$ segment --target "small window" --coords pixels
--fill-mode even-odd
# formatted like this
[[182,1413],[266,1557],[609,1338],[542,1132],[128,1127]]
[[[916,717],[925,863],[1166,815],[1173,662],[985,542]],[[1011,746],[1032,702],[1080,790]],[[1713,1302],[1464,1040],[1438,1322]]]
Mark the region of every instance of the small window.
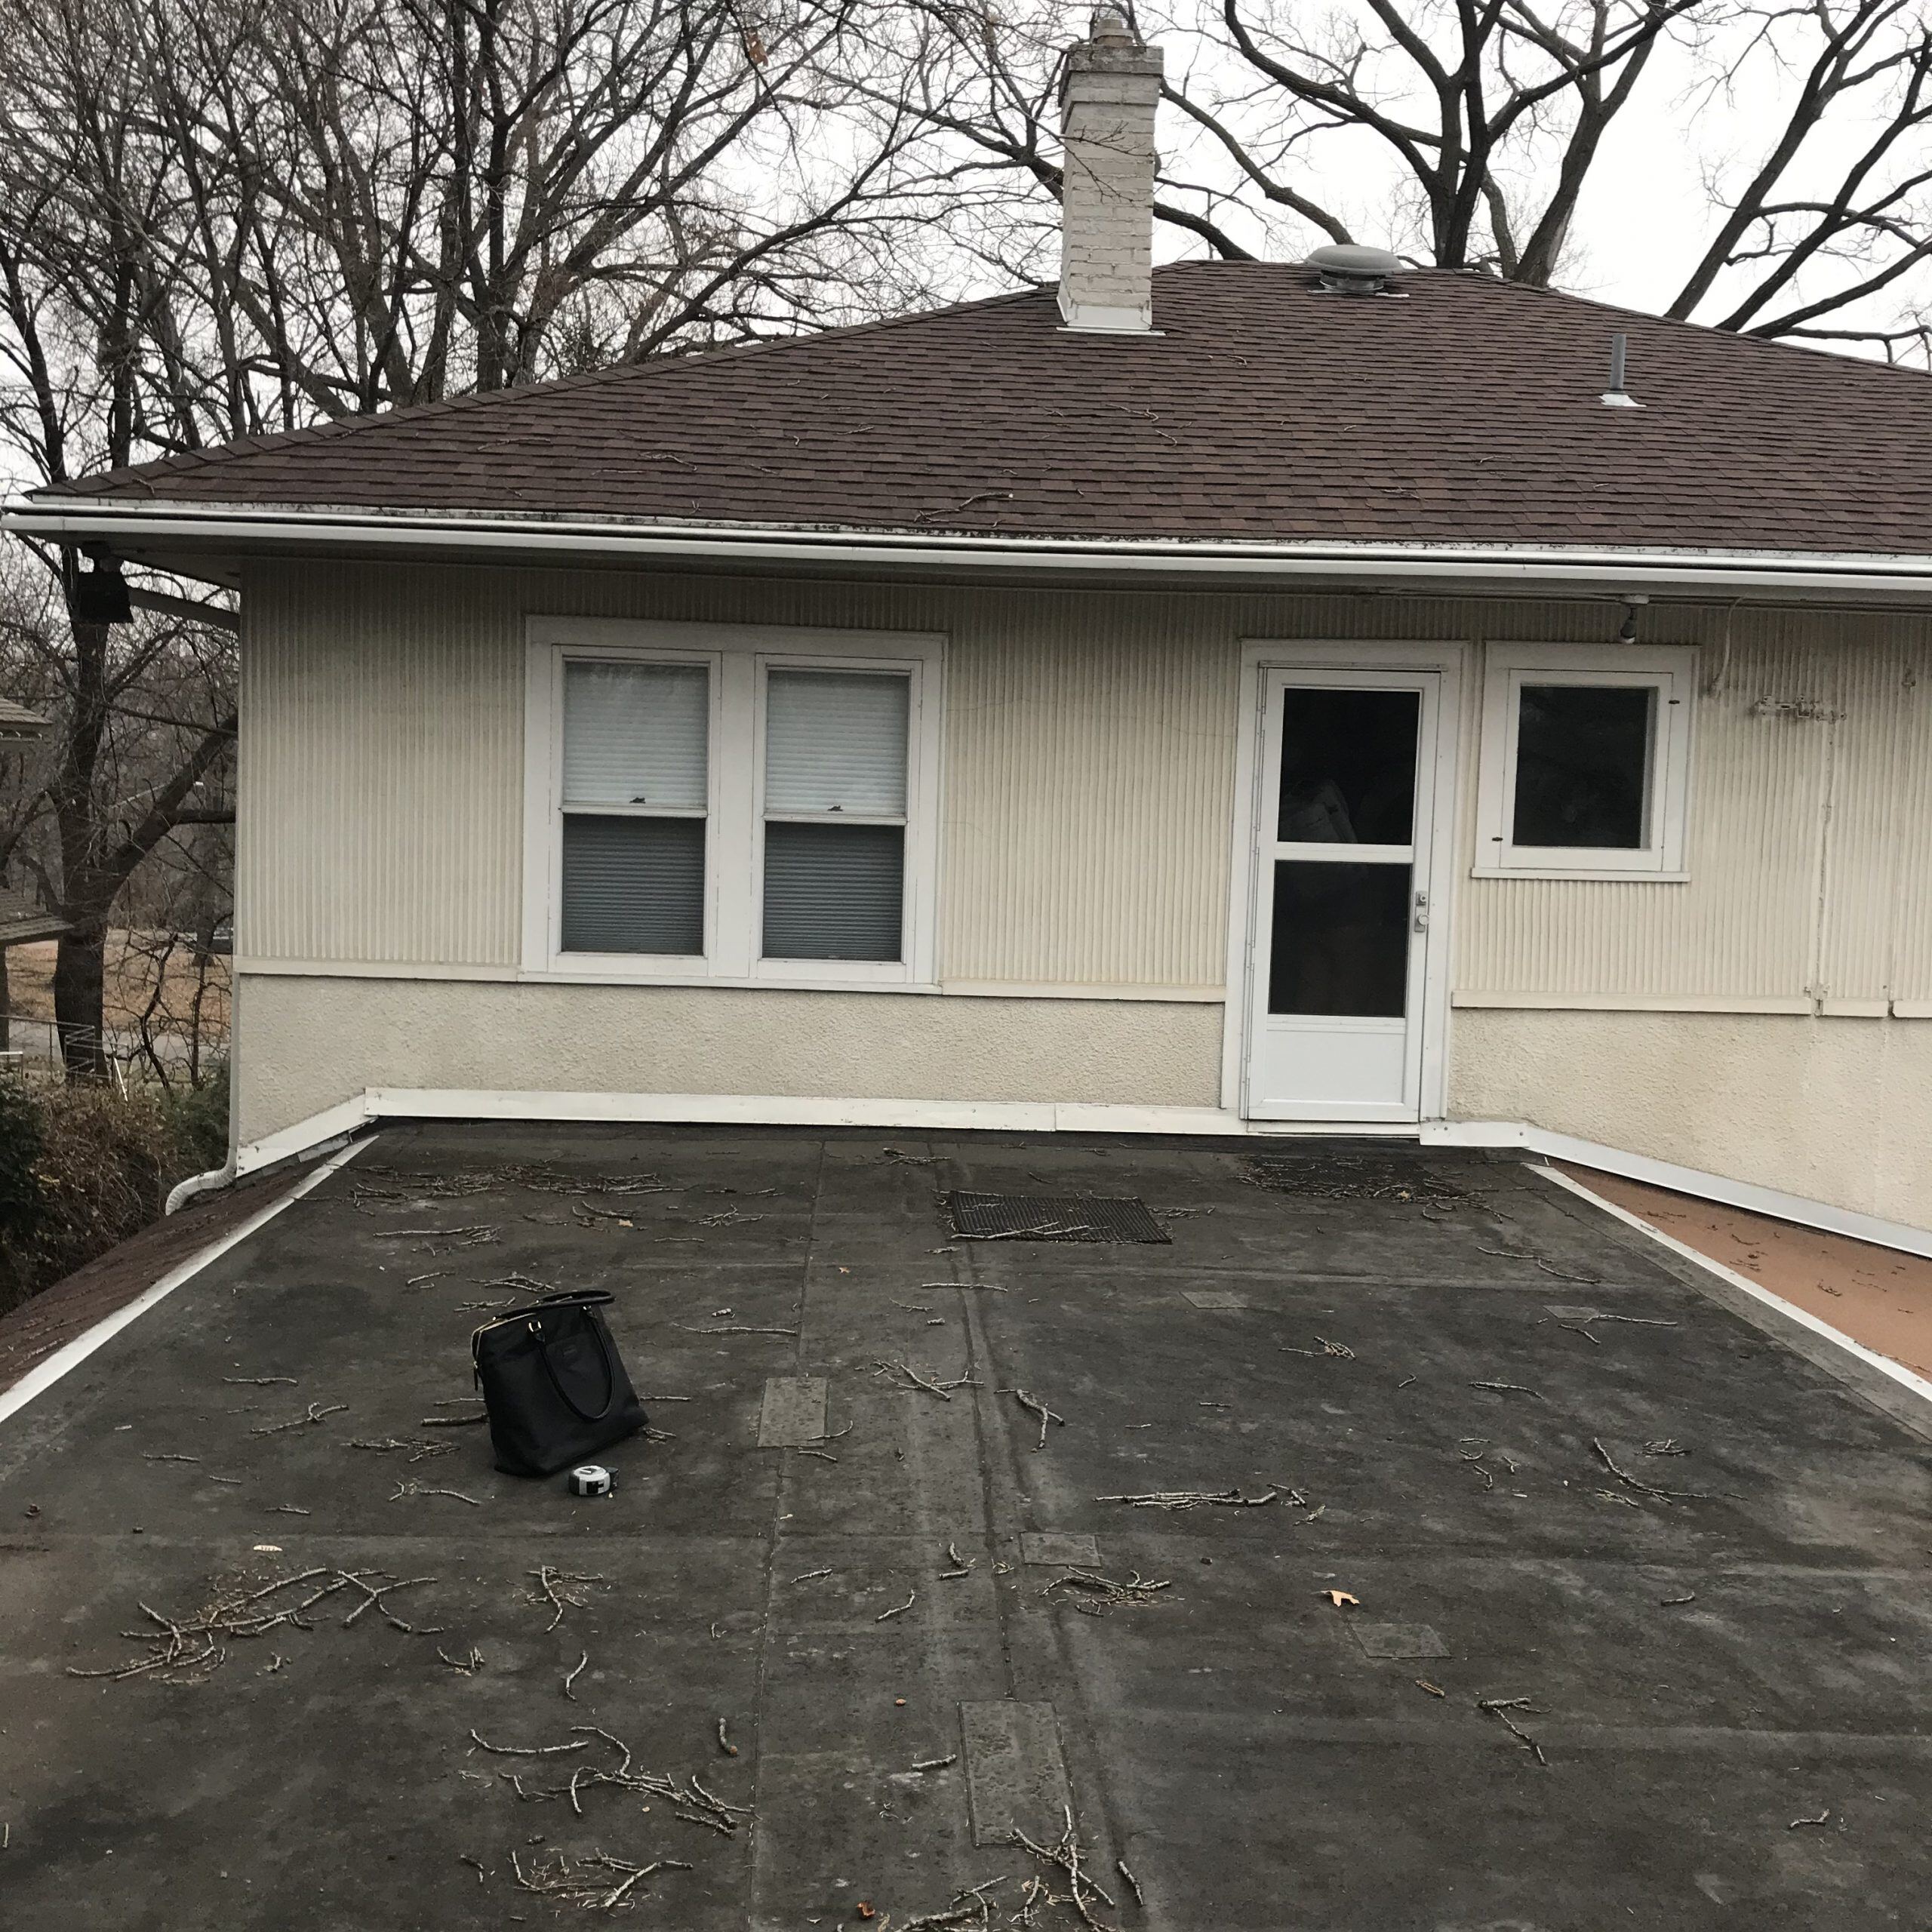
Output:
[[761,954],[766,958],[896,961],[902,958],[909,682],[906,675],[772,669],[767,675]]
[[1691,649],[1636,646],[1540,647],[1491,645],[1487,657],[1477,873],[1551,877],[1638,876],[1682,878],[1695,657]]
[[706,952],[704,922],[709,734],[709,672],[706,666],[572,662],[565,665],[561,888],[563,952],[638,954],[697,958]]

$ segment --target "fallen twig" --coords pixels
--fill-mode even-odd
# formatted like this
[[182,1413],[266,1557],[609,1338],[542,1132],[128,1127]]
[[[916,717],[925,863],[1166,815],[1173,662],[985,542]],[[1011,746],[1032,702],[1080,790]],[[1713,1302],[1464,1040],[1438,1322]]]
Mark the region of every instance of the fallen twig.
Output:
[[912,1607],[916,1601],[916,1589],[909,1592],[908,1598],[905,1603],[888,1610],[875,1618],[875,1621],[884,1621],[903,1614]]
[[577,1663],[568,1672],[563,1681],[561,1688],[563,1697],[571,1701],[577,1701],[573,1687],[575,1680],[587,1666],[588,1660],[587,1651],[581,1654]]
[[955,1753],[943,1757],[924,1761],[915,1761],[909,1767],[913,1772],[921,1773],[940,1770],[951,1767],[958,1762],[958,1754]]
[[958,1551],[955,1543],[949,1542],[947,1549],[947,1558],[954,1567],[951,1569],[937,1573],[940,1580],[951,1580],[964,1577],[971,1574],[976,1560],[964,1558]]
[[344,1411],[348,1405],[343,1403],[323,1406],[311,1402],[305,1414],[280,1423],[258,1426],[251,1429],[251,1433],[256,1435],[268,1435],[321,1423],[328,1415]]
[[[354,1572],[317,1565],[248,1590],[236,1583],[219,1586],[208,1606],[192,1615],[166,1616],[143,1602],[137,1606],[152,1627],[123,1633],[149,1646],[147,1655],[101,1669],[67,1666],[67,1675],[79,1678],[123,1680],[149,1674],[165,1682],[198,1682],[224,1663],[229,1641],[255,1639],[283,1627],[312,1630],[308,1614],[315,1606],[345,1589],[359,1589],[365,1600],[342,1622],[348,1629],[371,1607],[379,1607],[386,1622],[408,1635],[435,1635],[440,1631],[412,1626],[392,1611],[385,1598],[393,1590],[437,1581],[431,1577],[398,1581],[380,1570]],[[285,1595],[304,1586],[313,1586],[298,1598]]]
[[901,1375],[905,1377],[904,1389],[930,1393],[949,1402],[952,1391],[961,1386],[978,1386],[977,1382],[965,1376],[945,1380],[915,1369],[902,1358],[890,1361],[878,1361],[875,1367],[876,1374]]
[[1473,1381],[1468,1385],[1474,1389],[1502,1392],[1522,1392],[1539,1400],[1545,1399],[1540,1392],[1527,1386],[1498,1381]]
[[1096,1497],[1095,1500],[1124,1503],[1134,1506],[1176,1510],[1204,1506],[1258,1507],[1275,1500],[1280,1492],[1272,1486],[1260,1496],[1248,1497],[1236,1488],[1217,1493],[1193,1491],[1157,1492]]
[[1152,1601],[1156,1594],[1172,1587],[1169,1580],[1146,1580],[1135,1571],[1124,1582],[1086,1571],[1071,1570],[1051,1581],[1039,1593],[1044,1598],[1063,1588],[1088,1594],[1084,1598],[1075,1598],[1073,1607],[1083,1614],[1100,1617],[1118,1606],[1143,1604]]
[[1035,1445],[1035,1451],[1043,1450],[1045,1446],[1049,1422],[1065,1426],[1065,1418],[1022,1389],[1015,1387],[1011,1392],[1021,1407],[1039,1417],[1038,1438]]
[[588,1595],[570,1588],[573,1585],[610,1586],[608,1580],[600,1575],[561,1573],[547,1564],[526,1574],[538,1580],[539,1592],[531,1593],[528,1600],[534,1603],[547,1603],[554,1612],[546,1632],[553,1631],[561,1623],[568,1607],[584,1607],[589,1601]]
[[1477,1709],[1499,1719],[1520,1743],[1533,1755],[1539,1764],[1547,1764],[1547,1759],[1540,1744],[1510,1717],[1512,1709],[1534,1710],[1530,1698],[1520,1697],[1509,1698],[1475,1700]]
[[1684,1500],[1710,1500],[1706,1493],[1669,1491],[1645,1482],[1619,1466],[1599,1438],[1592,1438],[1592,1447],[1611,1473],[1628,1487],[1642,1494],[1666,1503]]
[[726,1719],[721,1716],[717,1720],[716,1734],[720,1751],[729,1757],[737,1758],[740,1754],[738,1747],[729,1741],[727,1734]]
[[1832,1815],[1829,1808],[1824,1808],[1816,1817],[1800,1817],[1790,1821],[1787,1829],[1794,1829],[1807,1826],[1822,1826],[1829,1821]]
[[[574,1860],[557,1849],[535,1857],[528,1873],[521,1866],[518,1850],[512,1849],[511,1859],[517,1884],[523,1890],[550,1897],[571,1900],[587,1909],[611,1911],[624,1904],[631,1890],[653,1875],[664,1869],[691,1870],[693,1867],[685,1862],[666,1857],[641,1866],[600,1851],[592,1851]],[[612,1874],[620,1875],[614,1886],[609,1883]]]
[[298,1378],[286,1376],[263,1376],[250,1377],[223,1377],[221,1380],[226,1384],[234,1386],[299,1386]]
[[797,1328],[737,1324],[729,1324],[706,1327],[699,1327],[679,1323],[670,1324],[682,1331],[704,1335],[746,1334],[771,1334],[796,1337],[799,1332]]
[[389,1500],[392,1502],[408,1497],[446,1497],[475,1508],[482,1506],[480,1500],[464,1493],[446,1487],[422,1485],[411,1480],[399,1483]]

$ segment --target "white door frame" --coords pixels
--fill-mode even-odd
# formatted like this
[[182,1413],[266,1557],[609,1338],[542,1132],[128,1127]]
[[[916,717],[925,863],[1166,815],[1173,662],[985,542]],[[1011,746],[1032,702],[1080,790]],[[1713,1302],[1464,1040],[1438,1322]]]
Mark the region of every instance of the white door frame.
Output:
[[1429,845],[1430,903],[1420,1019],[1423,1029],[1420,1112],[1423,1121],[1444,1118],[1456,863],[1464,811],[1459,782],[1461,748],[1467,728],[1463,692],[1468,647],[1454,643],[1250,639],[1243,640],[1239,681],[1236,774],[1232,825],[1221,1099],[1223,1109],[1247,1118],[1247,1031],[1254,999],[1253,912],[1257,873],[1266,671],[1432,671],[1441,677],[1435,768],[1436,804]]

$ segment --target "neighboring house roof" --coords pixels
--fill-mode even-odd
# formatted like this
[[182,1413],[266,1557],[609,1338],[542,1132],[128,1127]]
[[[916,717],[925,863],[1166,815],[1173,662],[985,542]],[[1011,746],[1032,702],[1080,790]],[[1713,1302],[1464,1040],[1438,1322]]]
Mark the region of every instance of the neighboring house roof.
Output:
[[38,737],[45,734],[50,728],[49,718],[5,697],[0,697],[0,740]]
[[[1628,546],[1932,555],[1932,377],[1656,318],[1469,273],[1417,271],[1400,278],[1401,299],[1323,295],[1296,265],[1184,263],[1155,272],[1155,335],[1115,337],[1063,331],[1051,294],[1029,293],[811,337],[652,360],[555,383],[245,441],[88,478],[42,494],[165,503],[303,506],[1021,537]],[[1605,406],[1611,334],[1627,334],[1632,409]]]

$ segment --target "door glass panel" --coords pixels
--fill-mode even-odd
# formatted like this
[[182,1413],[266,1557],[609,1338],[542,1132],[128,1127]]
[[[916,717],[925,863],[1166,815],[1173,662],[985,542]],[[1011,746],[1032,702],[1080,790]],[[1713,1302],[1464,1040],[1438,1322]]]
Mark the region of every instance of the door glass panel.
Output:
[[1405,1015],[1409,958],[1411,868],[1399,863],[1278,860],[1275,864],[1268,1007],[1270,1014],[1398,1018]]
[[1420,694],[1413,691],[1320,689],[1291,685],[1284,691],[1278,838],[1284,842],[1409,844],[1412,837]]
[[1656,687],[1524,685],[1520,691],[1512,835],[1517,846],[1641,850],[1648,842],[1647,814],[1657,695]]

